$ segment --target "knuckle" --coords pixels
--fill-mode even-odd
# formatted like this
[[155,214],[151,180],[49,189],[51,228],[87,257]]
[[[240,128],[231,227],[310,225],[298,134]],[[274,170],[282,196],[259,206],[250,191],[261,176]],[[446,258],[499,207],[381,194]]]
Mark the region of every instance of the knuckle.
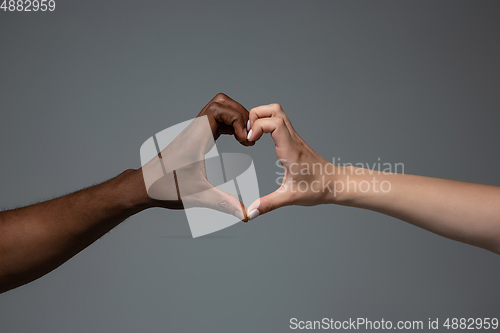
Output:
[[227,101],[227,100],[229,97],[225,94],[221,92],[219,93],[215,96],[213,100],[217,102],[221,103],[225,101]]
[[252,126],[252,130],[253,128],[255,133],[256,128],[258,130],[263,130],[267,127],[269,119],[259,119],[255,120]]
[[207,110],[208,112],[212,113],[219,109],[221,106],[221,104],[217,102],[212,102],[208,105]]
[[273,120],[275,123],[276,127],[281,127],[286,126],[286,124],[284,118],[280,117],[274,117]]
[[272,105],[271,103],[271,107],[277,111],[281,111],[282,109],[281,105],[277,103],[273,103]]

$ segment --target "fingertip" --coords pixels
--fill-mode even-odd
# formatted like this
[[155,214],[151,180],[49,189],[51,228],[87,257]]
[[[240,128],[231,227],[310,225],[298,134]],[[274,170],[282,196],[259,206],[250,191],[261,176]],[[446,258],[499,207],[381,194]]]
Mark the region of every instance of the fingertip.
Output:
[[249,221],[254,219],[260,215],[260,211],[257,209],[253,209],[248,216]]
[[251,142],[251,141],[246,140],[244,141],[239,143],[246,147],[254,146],[255,144],[255,142]]
[[242,143],[243,145],[243,142],[247,141],[248,134],[245,128],[242,128],[238,126],[239,127],[235,127],[235,132],[234,134],[238,142]]
[[[260,199],[257,199],[250,205],[246,211],[246,213],[249,217],[252,212],[253,211],[259,208],[260,204]],[[260,215],[260,210],[259,213]]]
[[251,128],[249,132],[248,131],[247,140],[249,141],[253,141],[251,139],[253,132],[253,131]]

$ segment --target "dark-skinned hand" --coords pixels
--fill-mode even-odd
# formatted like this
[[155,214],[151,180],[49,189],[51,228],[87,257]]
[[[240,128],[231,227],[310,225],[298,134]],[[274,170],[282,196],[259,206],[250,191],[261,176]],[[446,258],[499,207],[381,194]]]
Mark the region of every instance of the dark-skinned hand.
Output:
[[[215,187],[208,181],[205,165],[205,154],[210,151],[217,139],[223,134],[233,135],[238,142],[245,146],[251,146],[255,143],[247,141],[247,123],[249,119],[249,112],[240,104],[224,94],[219,93],[205,106],[194,120],[165,148],[154,158],[141,168],[145,177],[150,177],[157,180],[148,188],[148,195],[160,206],[172,209],[182,209],[192,207],[206,207],[234,215],[242,220],[247,221],[245,206],[236,197]],[[162,175],[154,174],[162,169]]]

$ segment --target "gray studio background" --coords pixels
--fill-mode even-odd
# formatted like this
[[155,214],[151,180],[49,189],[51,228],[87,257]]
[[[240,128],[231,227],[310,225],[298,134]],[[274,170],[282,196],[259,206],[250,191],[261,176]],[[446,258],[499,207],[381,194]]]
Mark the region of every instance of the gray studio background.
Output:
[[[192,117],[220,90],[248,107],[275,102],[282,104],[299,134],[325,158],[340,157],[343,162],[404,162],[407,173],[500,185],[499,165],[500,47],[499,1],[310,1],[201,3],[156,1],[78,1],[56,0],[56,12],[14,13],[0,11],[0,207],[8,209],[55,197],[111,178],[126,169],[140,167],[139,147],[154,133]],[[153,209],[132,217],[58,269],[32,283],[0,295],[0,332],[288,332],[290,319],[319,320],[325,316],[343,320],[363,316],[373,320],[423,320],[452,317],[500,317],[500,257],[487,251],[448,240],[400,221],[373,212],[334,206],[288,207],[206,237],[192,240],[184,212]],[[253,149],[242,147],[228,136],[218,140],[219,152],[246,152],[254,158],[262,195],[277,188],[274,144],[265,136]]]

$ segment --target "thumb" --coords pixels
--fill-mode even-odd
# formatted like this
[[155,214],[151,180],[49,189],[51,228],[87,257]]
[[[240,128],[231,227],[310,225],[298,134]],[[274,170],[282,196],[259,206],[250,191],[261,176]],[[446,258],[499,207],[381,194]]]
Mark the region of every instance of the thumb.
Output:
[[247,210],[248,219],[251,220],[256,218],[257,216],[265,214],[280,207],[287,206],[288,202],[286,194],[280,191],[281,188],[265,196],[258,199],[251,204]]

